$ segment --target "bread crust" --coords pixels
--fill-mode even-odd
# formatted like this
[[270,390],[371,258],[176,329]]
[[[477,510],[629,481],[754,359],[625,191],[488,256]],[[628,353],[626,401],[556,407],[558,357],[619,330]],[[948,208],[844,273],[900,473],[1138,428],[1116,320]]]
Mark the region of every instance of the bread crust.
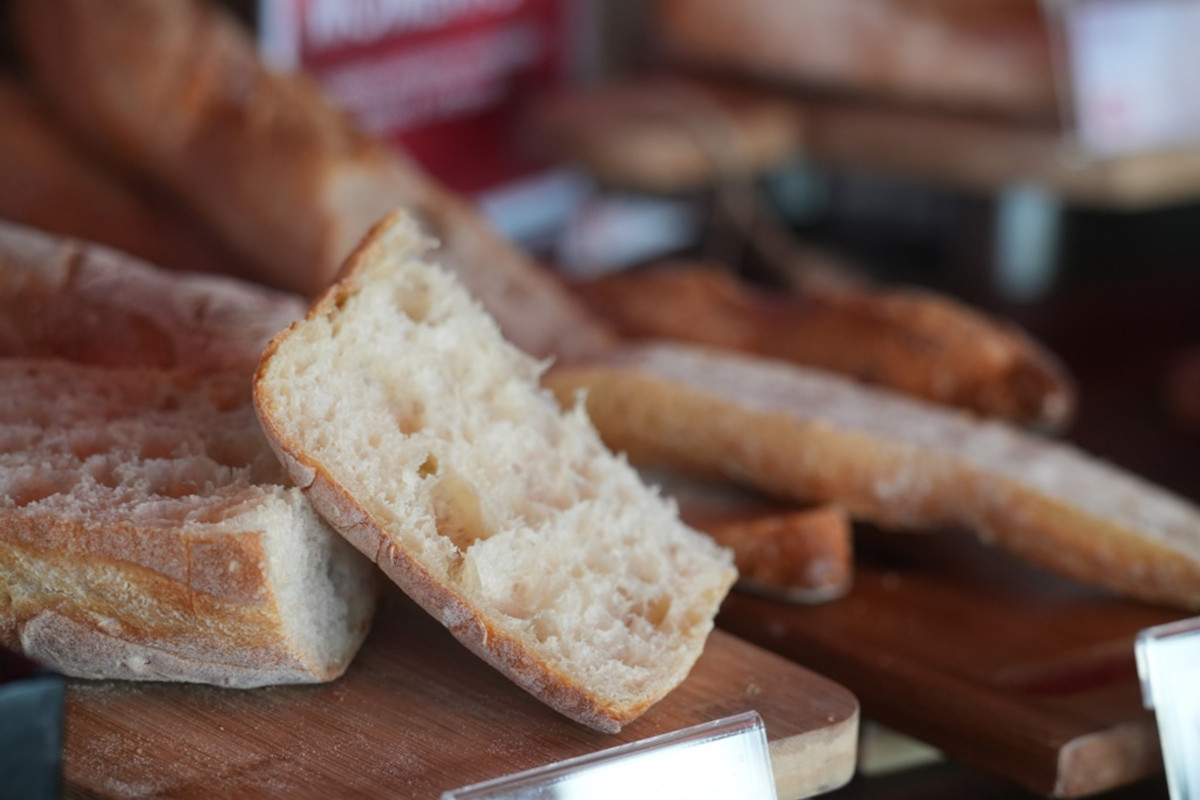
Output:
[[683,346],[661,345],[627,350],[602,364],[551,371],[544,381],[562,399],[585,391],[588,411],[610,447],[626,452],[634,463],[679,470],[713,479],[730,479],[779,497],[805,502],[835,502],[855,517],[888,528],[915,530],[968,528],[994,544],[1059,574],[1149,602],[1191,609],[1200,608],[1200,514],[1192,504],[1061,443],[1053,443],[996,423],[989,423],[790,365]]
[[803,290],[785,295],[757,289],[715,266],[684,262],[671,262],[578,283],[575,287],[588,305],[627,337],[638,339],[674,339],[791,361],[845,374],[858,380],[936,402],[1048,430],[1065,429],[1074,414],[1077,396],[1072,378],[1053,354],[1011,323],[987,315],[944,296],[914,288],[871,286]]
[[228,370],[250,376],[265,344],[280,330],[303,315],[308,304],[298,296],[222,276],[165,271],[119,251],[81,240],[54,236],[0,220],[0,356],[51,357],[111,367],[146,366],[203,375]]
[[752,0],[735,4],[714,0],[658,0],[655,30],[662,47],[676,60],[777,82],[843,91],[869,97],[928,104],[955,109],[993,112],[1039,120],[1058,121],[1058,95],[1049,32],[1037,0],[858,0],[850,4],[837,0]]
[[185,202],[253,266],[255,279],[310,296],[319,295],[369,228],[396,208],[406,208],[443,244],[444,261],[492,313],[510,340],[536,357],[578,358],[605,349],[613,340],[601,322],[587,313],[557,278],[493,230],[481,215],[380,139],[366,134],[322,96],[316,85],[304,76],[273,74],[261,64],[249,35],[229,16],[206,0],[119,0],[101,5],[85,0],[21,0],[15,4],[17,29],[37,86],[75,130],[131,171],[161,185]]

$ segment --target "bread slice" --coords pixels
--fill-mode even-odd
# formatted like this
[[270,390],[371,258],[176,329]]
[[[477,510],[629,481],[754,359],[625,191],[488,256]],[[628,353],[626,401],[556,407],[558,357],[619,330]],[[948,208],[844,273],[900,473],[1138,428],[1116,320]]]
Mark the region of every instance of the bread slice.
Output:
[[558,712],[599,730],[615,732],[666,694],[686,676],[702,648],[719,604],[736,576],[729,553],[681,523],[672,504],[644,485],[629,465],[606,450],[580,407],[565,413],[537,383],[543,366],[503,340],[497,326],[451,274],[425,259],[428,245],[410,218],[396,214],[372,231],[306,318],[275,339],[263,357],[255,381],[255,401],[265,430],[289,471],[320,513],[470,649]]
[[289,487],[261,433],[250,400],[248,375],[239,372],[189,377],[178,371],[138,367],[110,368],[53,360],[0,359],[0,530],[0,642],[72,677],[186,681],[241,687],[331,680],[343,672],[364,637],[372,617],[374,568],[321,521],[297,489]]
[[1200,511],[1190,502],[1065,443],[1054,442],[999,423],[862,385],[832,374],[787,363],[682,345],[659,344],[625,350],[593,365],[555,370],[544,381],[564,400],[585,390],[589,414],[611,448],[626,451],[634,463],[738,481],[767,493],[804,502],[832,502],[843,506],[855,517],[884,527],[922,530],[963,526],[1004,548],[1050,570],[1152,603],[1200,609]]

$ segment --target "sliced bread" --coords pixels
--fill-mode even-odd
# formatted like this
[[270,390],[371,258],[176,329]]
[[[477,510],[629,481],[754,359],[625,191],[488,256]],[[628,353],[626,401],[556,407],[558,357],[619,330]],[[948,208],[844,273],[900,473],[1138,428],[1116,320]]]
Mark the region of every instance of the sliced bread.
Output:
[[674,505],[643,484],[634,470],[604,447],[581,407],[565,412],[537,383],[544,366],[505,341],[496,324],[453,275],[428,260],[428,244],[410,218],[397,213],[373,229],[305,319],[278,336],[265,353],[255,380],[255,400],[264,429],[290,473],[320,513],[470,649],[548,705],[585,725],[614,733],[681,683],[700,654],[719,604],[736,577],[730,553],[680,522]]

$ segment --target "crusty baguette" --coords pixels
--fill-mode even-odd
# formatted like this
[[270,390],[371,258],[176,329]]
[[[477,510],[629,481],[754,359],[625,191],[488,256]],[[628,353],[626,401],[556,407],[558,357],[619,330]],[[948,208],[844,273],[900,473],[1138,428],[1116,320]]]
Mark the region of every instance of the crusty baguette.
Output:
[[150,366],[199,373],[232,370],[250,376],[271,337],[304,314],[307,304],[298,296],[223,276],[165,271],[113,249],[80,240],[49,235],[27,227],[0,221],[0,356],[60,358],[106,366]]
[[0,359],[0,532],[0,642],[72,677],[186,681],[241,687],[331,680],[342,674],[366,634],[373,611],[373,567],[320,520],[297,488],[289,488],[256,422],[245,372],[186,376],[179,372],[146,368],[109,368],[52,360]]
[[14,79],[0,76],[0,203],[0,218],[54,233],[100,242],[164,267],[191,271],[226,272],[239,270],[237,259],[176,206],[131,181],[73,140],[28,88]]
[[639,270],[616,273],[575,285],[584,300],[626,337],[682,340],[787,360],[826,369],[921,398],[1020,423],[1055,430],[1066,427],[1075,409],[1074,383],[1056,357],[1014,325],[992,317],[942,295],[920,289],[876,286],[846,287],[781,294],[759,289],[716,267],[674,261]]
[[1058,96],[1050,33],[1038,0],[744,0],[735,4],[718,0],[656,0],[655,36],[672,59],[779,83],[966,110],[995,112],[1057,122]]
[[602,363],[552,371],[544,381],[564,400],[585,389],[589,413],[610,447],[627,452],[632,462],[739,481],[776,496],[807,502],[836,502],[857,518],[885,527],[922,530],[965,526],[995,544],[1048,569],[1149,602],[1200,609],[1200,512],[1193,504],[1064,443],[1056,443],[995,421],[988,421],[791,364],[684,345],[656,345],[613,354]]
[[845,595],[853,585],[853,532],[847,513],[836,505],[803,507],[771,500],[726,483],[705,482],[659,471],[647,471],[642,476],[678,503],[682,520],[732,551],[738,571],[738,588],[787,602],[806,604],[824,603]]
[[14,6],[18,38],[37,86],[74,130],[117,161],[175,194],[255,267],[257,280],[310,295],[319,294],[369,227],[399,206],[410,210],[443,245],[443,259],[496,318],[509,339],[533,355],[571,358],[601,349],[611,342],[601,323],[590,317],[554,276],[493,230],[482,216],[380,140],[365,134],[329,103],[307,77],[274,74],[265,69],[246,30],[209,0],[19,0]]
[[503,340],[495,324],[450,273],[425,260],[427,244],[410,219],[400,213],[374,229],[306,318],[275,339],[264,356],[255,380],[256,403],[265,430],[287,468],[320,513],[464,644],[529,692],[571,718],[603,731],[617,731],[680,683],[699,655],[719,604],[735,577],[730,554],[679,521],[673,505],[641,483],[633,468],[607,451],[580,408],[566,414],[537,383],[541,365]]

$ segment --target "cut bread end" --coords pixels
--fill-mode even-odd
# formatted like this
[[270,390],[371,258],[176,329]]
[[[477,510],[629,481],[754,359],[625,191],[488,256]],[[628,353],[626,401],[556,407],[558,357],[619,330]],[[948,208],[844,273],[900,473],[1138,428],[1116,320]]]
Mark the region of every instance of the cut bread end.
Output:
[[226,374],[201,377],[152,368],[105,368],[58,361],[0,360],[0,379],[7,391],[0,399],[0,568],[7,577],[0,586],[0,641],[67,675],[86,678],[200,682],[239,688],[332,680],[342,674],[365,637],[373,613],[375,569],[317,516],[297,488],[289,487],[262,436],[250,404],[247,376]]
[[425,259],[429,245],[410,218],[398,213],[376,226],[305,319],[276,337],[261,361],[255,382],[255,402],[264,428],[284,463],[320,513],[469,648],[545,703],[585,725],[616,732],[681,682],[699,655],[721,601],[736,577],[730,554],[680,522],[674,504],[644,485],[631,467],[604,447],[581,407],[565,412],[537,383],[544,366],[505,341],[494,322],[451,274]]

